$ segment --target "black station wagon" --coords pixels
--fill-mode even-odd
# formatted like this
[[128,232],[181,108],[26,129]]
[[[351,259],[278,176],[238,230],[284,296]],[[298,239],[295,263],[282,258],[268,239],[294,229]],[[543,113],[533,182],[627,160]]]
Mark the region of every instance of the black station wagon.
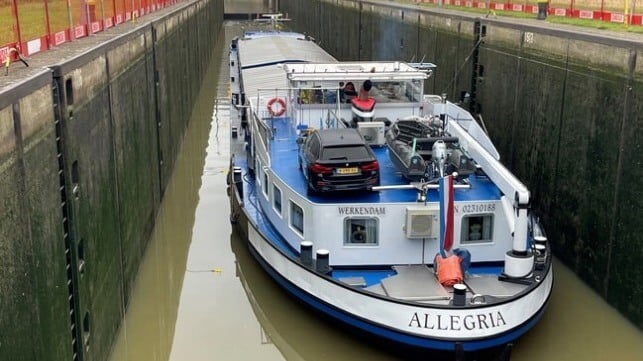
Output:
[[309,195],[321,192],[356,190],[369,190],[374,186],[378,186],[380,182],[379,164],[372,150],[357,129],[348,128],[344,129],[325,129],[314,131],[309,131],[306,136],[299,138],[299,167],[302,171],[307,181],[307,191]]

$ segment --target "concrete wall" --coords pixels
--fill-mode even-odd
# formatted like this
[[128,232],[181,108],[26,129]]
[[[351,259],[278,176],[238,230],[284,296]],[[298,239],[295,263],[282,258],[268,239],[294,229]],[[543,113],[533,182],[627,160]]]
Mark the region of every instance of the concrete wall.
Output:
[[[280,10],[289,14],[294,30],[308,33],[319,41],[324,48],[339,59],[429,61],[437,64],[438,68],[428,85],[428,90],[437,94],[446,93],[451,100],[457,100],[461,91],[471,91],[474,85],[486,125],[500,152],[504,163],[528,185],[532,193],[532,205],[542,217],[556,254],[593,288],[637,325],[643,329],[643,308],[639,305],[643,295],[643,268],[635,266],[643,263],[643,223],[638,218],[643,207],[642,154],[643,120],[640,116],[643,106],[643,44],[639,41],[627,40],[629,33],[619,37],[598,36],[582,29],[578,31],[541,26],[535,22],[520,20],[481,19],[461,13],[425,9],[386,2],[342,0],[320,0],[309,2],[282,0]],[[479,47],[479,62],[484,68],[474,82],[472,60],[476,42],[473,28],[477,20],[486,33]]]
[[0,360],[30,360],[41,359],[61,360],[70,358],[69,306],[67,300],[64,246],[62,240],[62,231],[54,123],[51,99],[51,71],[40,72],[0,97],[0,197],[2,201],[0,208],[0,226],[2,237],[0,242],[0,286]]
[[152,229],[163,192],[171,174],[204,72],[210,60],[212,41],[221,30],[223,6],[221,1],[198,0],[177,5],[162,16],[135,24],[120,34],[103,34],[86,40],[96,45],[53,64],[15,86],[5,88],[0,95],[0,228],[2,236],[0,244],[0,360],[107,360],[115,336],[127,307],[131,287]]

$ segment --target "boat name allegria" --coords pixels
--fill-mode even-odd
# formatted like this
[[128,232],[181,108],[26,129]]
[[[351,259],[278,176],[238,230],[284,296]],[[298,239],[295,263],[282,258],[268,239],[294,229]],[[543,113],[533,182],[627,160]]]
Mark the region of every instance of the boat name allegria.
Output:
[[386,214],[386,207],[338,207],[338,211],[340,215],[378,215],[378,216]]
[[457,315],[434,315],[426,313],[414,313],[410,321],[408,326],[420,328],[441,330],[458,331],[463,330],[488,329],[507,325],[500,311],[495,313],[491,313],[471,314],[463,316]]

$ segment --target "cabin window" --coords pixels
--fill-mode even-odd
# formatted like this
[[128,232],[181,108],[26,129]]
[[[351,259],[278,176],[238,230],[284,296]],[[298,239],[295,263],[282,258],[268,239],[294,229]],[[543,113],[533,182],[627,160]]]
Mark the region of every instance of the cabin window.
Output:
[[346,218],[344,222],[344,245],[378,245],[378,220],[375,218]]
[[273,206],[279,215],[280,214],[282,213],[282,194],[280,189],[275,185],[273,185]]
[[262,175],[263,173],[262,179],[262,183],[263,193],[266,198],[268,198],[268,175],[265,168],[264,170],[263,168]]
[[333,104],[337,102],[337,89],[329,89],[315,88],[313,89],[300,89],[298,96],[298,103],[303,104]]
[[483,243],[492,242],[493,236],[493,217],[492,213],[487,215],[470,215],[462,218],[461,239],[461,244]]
[[423,85],[422,81],[418,80],[413,80],[411,86],[406,89],[405,92],[410,98],[412,103],[413,102],[420,102],[422,98],[423,92]]
[[314,134],[313,135],[309,137],[310,146],[306,148],[309,149],[312,154],[314,159],[318,159],[320,156],[320,143],[319,136]]
[[[421,101],[423,88],[423,82],[420,80],[412,80],[410,81],[374,81],[371,89],[369,92],[369,96],[375,99],[377,103],[404,103],[417,102]],[[354,83],[361,88],[362,83],[361,81]]]
[[297,231],[302,235],[304,234],[304,214],[302,208],[293,202],[291,200],[290,205],[290,221],[291,227]]

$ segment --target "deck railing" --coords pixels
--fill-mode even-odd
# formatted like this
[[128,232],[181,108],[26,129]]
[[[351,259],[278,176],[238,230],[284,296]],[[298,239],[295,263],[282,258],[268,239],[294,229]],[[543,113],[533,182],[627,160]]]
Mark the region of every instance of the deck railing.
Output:
[[272,128],[261,119],[260,119],[253,113],[252,133],[255,138],[255,141],[251,143],[254,144],[257,149],[253,149],[253,155],[258,157],[260,163],[264,166],[270,167],[271,161],[268,149],[270,149],[270,140],[272,136]]

